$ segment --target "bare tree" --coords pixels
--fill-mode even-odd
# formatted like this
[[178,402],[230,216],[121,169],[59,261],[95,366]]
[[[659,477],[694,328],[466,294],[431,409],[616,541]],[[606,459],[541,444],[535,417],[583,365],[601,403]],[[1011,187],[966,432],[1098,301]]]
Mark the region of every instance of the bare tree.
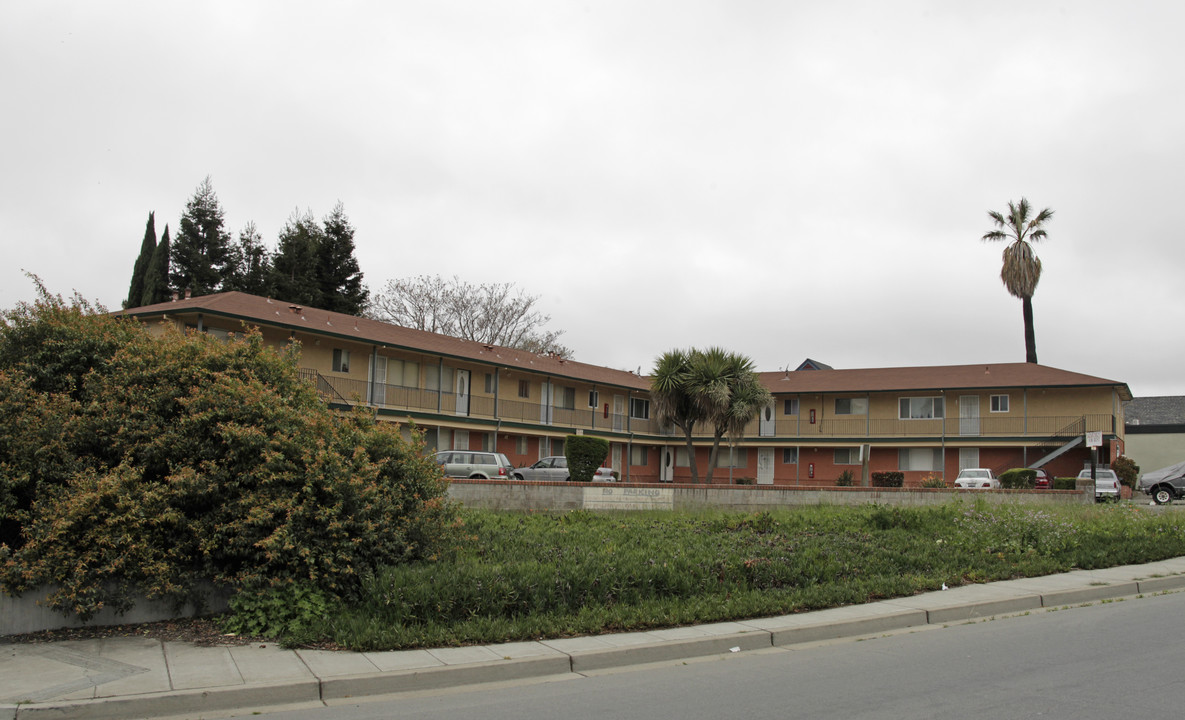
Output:
[[404,326],[494,345],[517,348],[536,353],[550,353],[565,358],[571,356],[571,350],[557,342],[564,331],[546,330],[542,328],[551,318],[536,308],[539,297],[527,294],[512,283],[487,283],[475,285],[461,281],[456,275],[447,280],[439,276],[423,276],[389,280],[378,294],[372,296],[367,313],[370,317]]

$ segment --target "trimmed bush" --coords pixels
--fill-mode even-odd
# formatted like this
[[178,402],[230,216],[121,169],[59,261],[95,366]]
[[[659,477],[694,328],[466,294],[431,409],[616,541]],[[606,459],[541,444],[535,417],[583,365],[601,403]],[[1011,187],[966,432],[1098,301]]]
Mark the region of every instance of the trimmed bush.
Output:
[[1013,468],[1002,473],[999,478],[1000,483],[1002,488],[1009,489],[1031,489],[1035,488],[1036,470],[1025,468]]
[[565,441],[565,451],[570,476],[572,481],[590,482],[597,468],[601,467],[610,450],[609,442],[605,439],[583,435],[568,435]]
[[200,589],[205,581],[257,593],[298,586],[303,597],[346,596],[375,568],[430,556],[456,520],[439,467],[422,455],[422,444],[403,440],[397,425],[381,423],[366,414],[342,415],[332,412],[296,370],[296,349],[271,349],[255,331],[227,343],[203,334],[183,334],[170,324],[154,334],[136,321],[112,316],[76,298],[71,305],[41,289],[41,300],[2,313],[0,338],[0,589],[13,595],[44,585],[59,587],[47,599],[48,606],[87,619],[104,606],[125,612],[138,591],[150,598],[201,604]]
[[1051,488],[1055,490],[1077,490],[1077,478],[1073,477],[1054,477],[1051,482]]
[[852,472],[849,470],[844,470],[837,479],[836,485],[840,487],[849,487],[853,485],[854,481]]
[[900,471],[882,471],[871,473],[871,483],[872,487],[900,488],[904,486],[904,473]]

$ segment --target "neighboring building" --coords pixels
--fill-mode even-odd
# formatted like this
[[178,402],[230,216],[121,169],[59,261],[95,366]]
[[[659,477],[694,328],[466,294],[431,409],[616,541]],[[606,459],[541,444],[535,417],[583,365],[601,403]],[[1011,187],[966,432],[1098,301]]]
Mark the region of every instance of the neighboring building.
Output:
[[[592,434],[610,441],[609,464],[631,482],[686,481],[690,476],[682,434],[660,426],[651,418],[648,379],[635,373],[464,340],[231,291],[137,308],[123,313],[152,324],[162,321],[223,337],[257,326],[269,344],[301,343],[300,369],[332,404],[373,406],[380,418],[416,424],[431,449],[476,449],[502,451],[518,466],[548,455],[562,454],[564,438],[571,434]],[[1099,456],[1105,461],[1123,453],[1124,405],[1132,396],[1123,383],[1029,363],[841,370],[808,360],[802,370],[759,373],[776,401],[755,419],[733,448],[722,447],[715,483],[751,477],[761,484],[831,485],[845,469],[865,482],[872,471],[903,470],[910,486],[935,473],[952,478],[961,467],[1044,466],[1052,475],[1073,475],[1089,460],[1083,433],[1100,430],[1105,440]],[[706,469],[711,437],[707,430],[697,439],[696,466]]]
[[1126,455],[1134,460],[1143,472],[1150,472],[1185,461],[1185,396],[1136,397],[1125,403]]

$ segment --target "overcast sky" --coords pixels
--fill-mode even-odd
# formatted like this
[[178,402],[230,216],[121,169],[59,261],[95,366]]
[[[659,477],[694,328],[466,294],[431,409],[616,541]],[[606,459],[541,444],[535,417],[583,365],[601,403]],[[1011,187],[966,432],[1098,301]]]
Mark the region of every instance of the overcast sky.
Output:
[[1185,2],[768,2],[630,1],[298,2],[69,2],[5,0],[0,5],[0,244],[0,308],[34,297],[22,270],[38,274],[53,293],[79,293],[115,309],[124,300],[149,210],[174,233],[185,203],[208,174],[234,234],[253,221],[270,247],[294,209],[324,217],[340,200],[356,231],[356,254],[372,292],[392,278],[435,273],[472,282],[511,281],[535,296],[579,361],[647,372],[668,348],[717,345],[749,355],[763,371],[797,366],[807,356],[839,368],[1013,362],[1025,360],[1021,304],[999,281],[1001,245],[979,240],[992,226],[986,214],[1022,197],[1056,212],[1036,250],[1045,268],[1033,302],[1040,363],[1128,383],[1136,396],[1185,394],[1185,247],[1178,211],[1185,186]]

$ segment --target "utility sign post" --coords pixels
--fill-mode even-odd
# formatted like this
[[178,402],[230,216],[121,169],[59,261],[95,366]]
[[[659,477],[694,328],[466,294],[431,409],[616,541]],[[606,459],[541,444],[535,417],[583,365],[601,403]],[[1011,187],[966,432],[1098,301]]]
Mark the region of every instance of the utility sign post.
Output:
[[1098,449],[1102,444],[1102,431],[1090,431],[1086,433],[1086,444],[1091,450],[1091,477],[1092,481],[1096,480],[1096,473]]

